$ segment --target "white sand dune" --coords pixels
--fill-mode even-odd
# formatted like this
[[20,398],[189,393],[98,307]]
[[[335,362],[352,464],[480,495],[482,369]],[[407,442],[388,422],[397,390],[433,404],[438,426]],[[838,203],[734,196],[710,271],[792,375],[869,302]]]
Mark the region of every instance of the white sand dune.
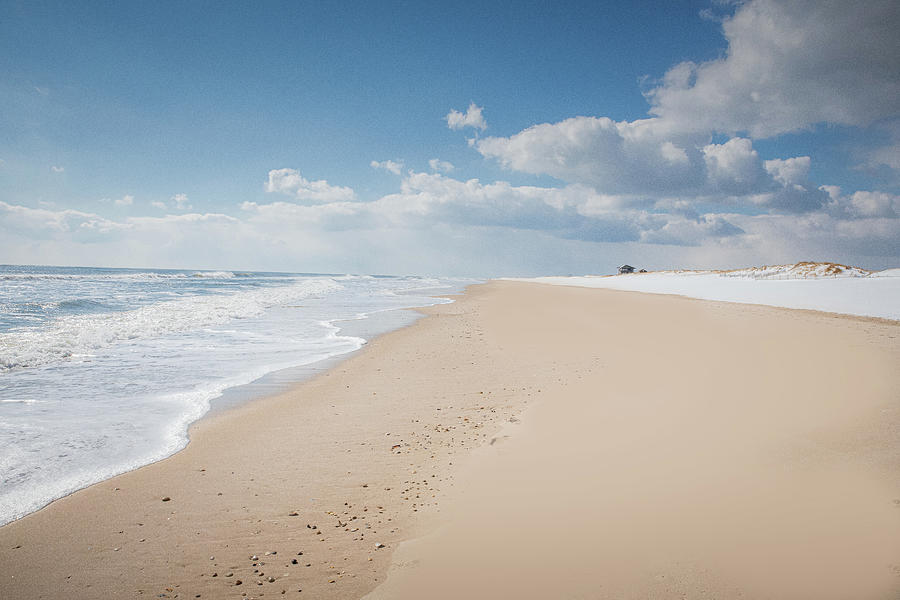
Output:
[[774,306],[900,320],[900,268],[871,273],[862,269],[829,263],[798,263],[768,267],[755,267],[730,271],[665,271],[612,276],[543,277],[519,280],[549,284],[678,295],[700,299]]

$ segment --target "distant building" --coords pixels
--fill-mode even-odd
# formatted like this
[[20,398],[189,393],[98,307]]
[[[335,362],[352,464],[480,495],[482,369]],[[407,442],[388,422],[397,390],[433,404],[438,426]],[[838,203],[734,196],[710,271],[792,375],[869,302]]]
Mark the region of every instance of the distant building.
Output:
[[626,264],[627,265],[620,266],[618,269],[618,274],[629,274],[634,273],[635,269],[634,267]]
[[641,269],[637,272],[642,273],[646,273],[649,272],[645,269]]

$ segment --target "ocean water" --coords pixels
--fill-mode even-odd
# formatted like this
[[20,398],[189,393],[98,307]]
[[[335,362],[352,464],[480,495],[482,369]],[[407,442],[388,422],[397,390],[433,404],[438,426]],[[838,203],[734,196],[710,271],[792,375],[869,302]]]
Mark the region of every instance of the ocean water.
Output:
[[[188,426],[207,412],[213,401],[229,391],[277,371],[317,363],[361,348],[369,331],[399,326],[410,319],[381,319],[380,327],[359,327],[363,319],[389,311],[448,302],[431,294],[454,294],[473,281],[455,279],[270,273],[0,266],[0,526],[83,487],[165,457],[186,446]],[[352,323],[354,336],[341,331]]]

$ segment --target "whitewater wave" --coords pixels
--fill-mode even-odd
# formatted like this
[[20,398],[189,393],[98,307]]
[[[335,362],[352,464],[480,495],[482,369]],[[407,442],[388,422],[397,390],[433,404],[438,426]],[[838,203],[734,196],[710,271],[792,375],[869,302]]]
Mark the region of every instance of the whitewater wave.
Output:
[[33,272],[19,273],[6,273],[0,274],[0,281],[50,281],[57,280],[62,281],[95,280],[136,281],[197,278],[220,279],[230,279],[240,276],[247,276],[247,274],[239,274],[229,271],[205,271],[165,273],[149,272],[117,273],[37,273]]
[[45,365],[80,355],[88,355],[97,350],[123,341],[152,338],[218,325],[237,319],[245,319],[261,315],[267,308],[284,305],[318,294],[324,294],[342,289],[342,285],[330,278],[306,280],[287,286],[260,288],[236,292],[187,297],[157,303],[127,311],[69,315],[52,320],[45,327],[15,330],[0,333],[0,371]]

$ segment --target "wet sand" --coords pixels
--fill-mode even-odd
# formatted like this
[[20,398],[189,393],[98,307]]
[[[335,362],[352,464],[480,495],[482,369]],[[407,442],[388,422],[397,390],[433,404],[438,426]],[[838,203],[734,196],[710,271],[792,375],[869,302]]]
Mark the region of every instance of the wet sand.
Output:
[[80,491],[0,530],[0,598],[202,597],[422,598],[495,597],[548,598],[896,598],[900,578],[900,324],[816,313],[630,293],[507,282],[473,286],[456,303],[424,309],[430,317],[376,339],[357,355],[287,392],[218,414],[195,425],[188,448],[173,457]]

